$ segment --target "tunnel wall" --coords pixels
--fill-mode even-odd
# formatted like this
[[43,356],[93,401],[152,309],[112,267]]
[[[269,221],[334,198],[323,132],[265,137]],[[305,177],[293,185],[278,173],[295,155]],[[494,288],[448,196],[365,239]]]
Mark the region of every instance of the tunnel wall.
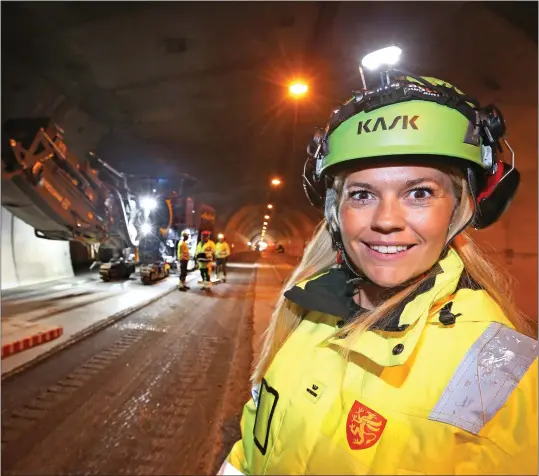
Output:
[[1,216],[1,289],[11,289],[24,286],[42,283],[59,279],[73,277],[74,273],[71,263],[69,242],[48,240],[37,238],[32,227],[15,217],[8,211],[2,207]]
[[[538,220],[538,154],[537,131],[538,127],[537,80],[538,76],[537,45],[505,20],[495,15],[478,4],[467,9],[466,24],[462,29],[467,35],[459,34],[456,46],[462,53],[460,59],[467,67],[467,72],[474,71],[483,72],[467,79],[465,71],[461,71],[462,82],[484,104],[492,102],[501,108],[507,124],[507,138],[516,154],[516,166],[521,174],[521,183],[517,194],[509,209],[500,222],[486,230],[473,233],[474,238],[496,262],[514,278],[514,293],[517,304],[529,316],[537,321],[538,277],[538,244],[537,240]],[[496,53],[496,61],[492,62],[471,53],[466,46],[476,38],[469,28],[479,24],[486,26],[480,37],[484,43],[476,47],[482,49],[488,44]],[[486,87],[484,78],[490,76],[498,82],[496,90]],[[505,159],[510,162],[510,155]]]

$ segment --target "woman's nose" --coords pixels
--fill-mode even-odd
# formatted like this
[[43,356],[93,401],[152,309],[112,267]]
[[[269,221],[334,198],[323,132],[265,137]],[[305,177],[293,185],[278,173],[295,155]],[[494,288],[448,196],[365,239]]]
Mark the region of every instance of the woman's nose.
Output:
[[406,224],[404,216],[404,212],[401,205],[397,199],[384,199],[379,201],[372,220],[371,227],[373,230],[381,233],[388,234],[396,231],[400,231],[404,229]]

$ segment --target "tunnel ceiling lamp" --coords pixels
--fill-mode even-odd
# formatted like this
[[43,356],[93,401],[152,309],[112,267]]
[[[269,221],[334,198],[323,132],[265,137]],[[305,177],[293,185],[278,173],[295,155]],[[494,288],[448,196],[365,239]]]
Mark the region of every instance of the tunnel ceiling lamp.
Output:
[[269,209],[273,209],[273,205],[272,204],[268,204],[267,207]]
[[269,220],[270,218],[270,216],[269,215],[265,215],[264,218],[265,220]]
[[303,97],[308,91],[308,86],[304,81],[300,80],[297,80],[292,82],[289,86],[289,93],[292,97],[297,98]]
[[217,236],[218,239],[223,239],[224,237],[225,236],[221,233],[220,232]]
[[157,202],[154,198],[150,197],[143,197],[140,202],[142,207],[145,211],[150,211],[154,210],[157,206]]
[[273,186],[277,186],[281,185],[282,182],[281,181],[279,178],[273,178],[271,181],[271,185]]
[[373,71],[383,66],[391,66],[395,64],[399,61],[402,51],[399,47],[395,46],[390,46],[370,53],[365,56],[361,61],[361,65],[368,70]]
[[262,225],[267,226],[268,222],[267,223],[266,221],[262,223],[264,224]]
[[248,241],[247,244],[247,246],[252,246],[252,242],[250,241]]

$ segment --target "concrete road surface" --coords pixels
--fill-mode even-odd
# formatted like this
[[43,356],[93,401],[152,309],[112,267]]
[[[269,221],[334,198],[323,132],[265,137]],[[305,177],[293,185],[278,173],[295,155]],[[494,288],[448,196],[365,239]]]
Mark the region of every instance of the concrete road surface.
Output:
[[230,268],[228,283],[214,286],[211,292],[202,291],[196,284],[188,293],[174,292],[20,374],[6,380],[2,385],[2,474],[50,475],[55,474],[214,474],[234,441],[239,438],[237,423],[242,406],[249,397],[248,379],[252,354],[251,339],[255,267],[251,262]]

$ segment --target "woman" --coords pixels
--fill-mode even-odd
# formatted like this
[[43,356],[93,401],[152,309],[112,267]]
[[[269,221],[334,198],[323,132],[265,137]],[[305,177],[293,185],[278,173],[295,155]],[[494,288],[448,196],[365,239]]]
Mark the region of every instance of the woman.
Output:
[[260,359],[255,367],[253,398],[243,409],[242,440],[235,444],[220,473],[224,474],[537,474],[537,341],[529,336],[525,321],[511,302],[504,278],[480,253],[464,230],[468,227],[483,228],[496,221],[508,205],[518,186],[518,172],[497,157],[506,127],[497,108],[480,109],[475,101],[443,81],[389,72],[388,81],[375,91],[361,91],[334,113],[324,131],[315,137],[303,181],[310,200],[324,206],[325,217],[280,299],[268,329]]

